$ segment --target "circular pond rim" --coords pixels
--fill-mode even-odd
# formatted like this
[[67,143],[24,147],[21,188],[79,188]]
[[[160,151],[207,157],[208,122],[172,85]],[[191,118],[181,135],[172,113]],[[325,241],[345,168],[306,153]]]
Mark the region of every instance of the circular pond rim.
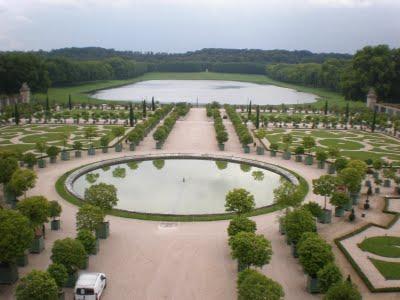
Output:
[[[152,154],[125,156],[96,162],[76,168],[62,175],[56,182],[56,189],[59,195],[65,200],[73,204],[80,206],[86,203],[73,188],[74,181],[89,172],[105,166],[109,166],[134,161],[147,161],[160,159],[164,160],[173,159],[195,159],[202,160],[223,161],[241,164],[246,164],[276,173],[295,185],[301,190],[303,198],[308,194],[308,184],[304,178],[292,171],[273,164],[251,159],[235,156],[207,154],[175,153],[163,153],[161,154]],[[230,219],[236,215],[232,213],[198,214],[172,214],[152,213],[138,212],[119,209],[113,209],[107,214],[120,217],[158,221],[186,221],[190,222],[197,221],[210,221]],[[245,216],[253,216],[265,214],[285,208],[276,204],[272,204],[267,206],[259,207],[250,212]]]

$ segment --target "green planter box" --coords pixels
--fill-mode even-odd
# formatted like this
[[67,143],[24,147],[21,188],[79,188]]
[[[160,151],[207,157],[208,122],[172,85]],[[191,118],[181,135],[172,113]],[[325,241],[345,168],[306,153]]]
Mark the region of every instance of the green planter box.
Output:
[[375,189],[375,193],[378,194],[380,193],[380,187],[376,187]]
[[11,204],[17,201],[17,199],[14,193],[10,191],[9,191],[5,188],[3,188],[4,192],[4,196],[6,203]]
[[123,148],[122,144],[120,143],[119,143],[115,145],[115,152],[121,152]]
[[99,226],[96,231],[96,238],[105,239],[107,239],[109,236],[109,222],[102,222]]
[[321,169],[325,169],[325,162],[323,161],[319,161],[318,164],[318,168]]
[[319,287],[319,283],[318,278],[313,278],[315,277],[308,276],[307,281],[307,291],[312,294],[317,293],[321,292],[320,291]]
[[250,147],[248,145],[244,145],[243,147],[244,153],[250,153]]
[[24,267],[28,265],[28,255],[29,254],[25,253],[24,254],[16,259],[16,263],[18,267]]
[[329,164],[328,169],[328,174],[335,174],[336,170],[335,166],[333,164]]
[[56,231],[60,229],[60,220],[58,219],[54,220],[51,220],[51,230],[52,230]]
[[323,224],[327,224],[331,223],[332,213],[332,211],[328,209],[324,209],[321,215],[318,219],[319,222]]
[[391,187],[391,180],[389,179],[385,179],[384,182],[384,187]]
[[302,162],[303,159],[302,155],[296,155],[295,161],[298,162]]
[[38,162],[38,167],[41,168],[45,168],[46,166],[46,160],[42,159],[39,159]]
[[285,230],[284,222],[281,220],[279,220],[279,233],[280,231],[281,235],[285,235],[286,233],[286,228]]
[[50,157],[50,162],[51,164],[55,164],[57,160],[57,157]]
[[297,245],[297,243],[291,243],[291,252],[294,258],[298,258]]
[[336,217],[340,217],[344,216],[345,209],[342,207],[335,207],[335,215]]
[[135,151],[136,146],[135,143],[134,144],[133,142],[129,144],[129,150],[131,151]]
[[68,274],[67,280],[64,285],[65,288],[74,288],[75,286],[75,284],[77,280],[78,276],[76,272],[75,272],[71,274]]
[[29,248],[30,253],[41,253],[44,249],[44,240],[43,236],[36,236],[33,240],[31,244],[30,249]]
[[272,157],[276,157],[276,151],[274,150],[270,150],[270,156]]
[[102,147],[102,153],[108,153],[108,148],[106,147]]
[[304,160],[305,165],[312,165],[313,163],[313,157],[309,155],[305,157],[305,162]]
[[218,146],[218,147],[220,151],[224,151],[225,149],[225,145],[223,143],[219,143]]
[[93,250],[90,254],[92,255],[96,255],[99,251],[99,247],[100,243],[99,244],[99,239],[96,239],[96,244]]
[[156,142],[156,149],[162,149],[163,143],[164,142]]
[[349,211],[352,209],[353,203],[351,199],[346,205],[343,206],[344,210]]
[[350,197],[352,201],[353,206],[354,205],[357,205],[359,203],[359,199],[360,195],[359,193],[350,193]]
[[18,273],[18,269],[16,264],[14,264],[0,263],[0,284],[11,284],[15,283],[18,279],[19,278]]
[[259,155],[264,155],[265,151],[264,147],[260,146],[257,146],[256,151],[258,156]]
[[93,156],[94,156],[96,152],[95,148],[89,148],[88,151],[88,155]]
[[291,158],[291,153],[288,151],[283,152],[283,156],[282,154],[283,159],[288,160],[292,159]]
[[82,155],[81,151],[77,150],[79,151],[75,151],[75,158],[80,158]]
[[61,159],[62,161],[66,161],[70,160],[70,153],[67,151],[62,151],[61,154]]

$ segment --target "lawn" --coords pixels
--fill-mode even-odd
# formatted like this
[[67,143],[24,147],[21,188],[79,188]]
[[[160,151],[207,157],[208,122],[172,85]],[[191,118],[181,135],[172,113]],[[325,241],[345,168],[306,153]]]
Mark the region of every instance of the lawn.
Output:
[[400,263],[383,261],[371,258],[369,258],[370,260],[379,271],[386,280],[400,280]]
[[378,236],[369,238],[363,240],[363,242],[358,245],[363,251],[367,251],[380,256],[387,257],[396,258],[400,258],[400,237],[388,236]]
[[[322,108],[326,100],[339,106],[344,106],[346,103],[342,95],[325,89],[308,87],[280,82],[263,75],[247,74],[219,73],[208,72],[186,73],[167,73],[151,72],[136,78],[125,80],[119,80],[99,81],[64,87],[56,87],[50,88],[48,92],[50,101],[54,100],[60,103],[67,103],[70,93],[74,102],[85,103],[97,103],[106,101],[94,99],[89,94],[97,90],[120,86],[148,80],[223,80],[248,82],[260,84],[269,84],[294,89],[301,92],[312,93],[319,96],[319,101],[314,104],[315,107]],[[349,102],[351,106],[357,107],[365,105],[360,102]],[[37,94],[36,97],[42,100],[46,98],[46,94]],[[117,103],[114,100],[109,102]]]

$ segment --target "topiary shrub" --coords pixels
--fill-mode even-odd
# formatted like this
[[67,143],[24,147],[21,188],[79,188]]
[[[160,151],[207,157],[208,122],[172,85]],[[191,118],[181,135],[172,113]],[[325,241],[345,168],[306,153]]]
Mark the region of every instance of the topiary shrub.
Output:
[[78,231],[77,237],[76,239],[80,241],[84,247],[86,252],[86,253],[90,254],[95,252],[96,246],[96,238],[91,231],[83,229]]
[[324,300],[362,300],[362,297],[360,293],[357,289],[355,285],[350,282],[346,281],[344,281],[336,284],[329,288],[324,298]]
[[67,280],[68,274],[67,270],[64,265],[56,263],[51,263],[53,264],[50,264],[47,270],[47,271],[50,275],[55,281],[59,289],[60,289],[63,287]]
[[238,214],[242,214],[250,212],[255,206],[254,197],[251,193],[246,190],[242,188],[238,188],[240,189],[234,189],[228,192],[227,196],[226,194],[225,208],[227,212],[234,212]]
[[80,241],[74,239],[68,238],[60,240],[56,240],[53,245],[51,258],[54,263],[58,263],[63,265],[67,270],[68,274],[73,274],[79,269],[84,267],[86,263],[87,255],[84,247]]
[[237,282],[238,298],[240,300],[279,300],[284,298],[284,292],[282,286],[278,283],[267,277],[255,270],[248,269],[239,273]]
[[256,223],[248,218],[247,218],[243,216],[235,216],[230,222],[229,226],[227,230],[229,238],[235,235],[240,232],[250,232],[255,233],[256,229]]
[[329,289],[332,286],[342,281],[343,277],[341,273],[339,268],[333,263],[329,263],[317,272],[317,277],[319,281],[319,286],[320,290],[322,293],[326,293]]
[[308,210],[304,209],[295,209],[287,214],[285,221],[285,227],[287,236],[290,241],[295,242],[299,241],[304,232],[316,232],[316,225],[315,220],[312,214]]
[[32,270],[29,274],[22,278],[16,289],[16,300],[53,300],[58,299],[58,288],[55,280],[51,277],[49,273],[36,270]]

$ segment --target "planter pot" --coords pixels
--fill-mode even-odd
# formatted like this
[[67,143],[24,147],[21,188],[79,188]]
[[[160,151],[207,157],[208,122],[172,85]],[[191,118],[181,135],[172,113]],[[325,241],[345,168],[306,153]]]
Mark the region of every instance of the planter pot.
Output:
[[256,151],[257,155],[264,155],[265,151],[264,147],[260,146],[257,146]]
[[66,281],[64,285],[65,288],[74,288],[75,286],[75,284],[77,280],[78,276],[76,272],[75,272],[71,274],[68,274],[67,280]]
[[282,156],[284,160],[285,159],[286,160],[290,160],[291,158],[291,153],[289,151],[285,151]]
[[17,256],[16,263],[19,268],[20,267],[24,267],[28,265],[28,254],[26,253],[25,252],[22,256],[18,257]]
[[130,143],[129,146],[129,150],[131,151],[135,151],[136,146],[135,143]]
[[106,222],[102,222],[96,230],[96,238],[105,239],[107,239],[109,235],[109,223],[108,221]]
[[331,223],[332,213],[333,212],[329,209],[324,209],[321,215],[318,219],[319,222],[324,224],[328,224]]
[[45,168],[46,166],[46,160],[42,159],[39,159],[38,162],[38,167],[41,168]]
[[64,161],[68,161],[70,158],[70,153],[66,151],[62,151],[61,154],[61,160]]
[[384,182],[384,187],[390,187],[391,185],[391,180],[389,179],[385,179]]
[[163,143],[164,142],[159,141],[157,142],[156,143],[156,149],[162,149]]
[[108,153],[108,148],[107,147],[103,147],[102,149],[102,153]]
[[50,157],[50,163],[52,164],[56,163],[57,159],[57,157]]
[[60,229],[60,220],[58,219],[54,220],[51,220],[51,230],[52,230],[56,231]]
[[0,263],[0,284],[11,284],[15,283],[18,279],[19,278],[18,273],[17,265],[16,264]]
[[244,145],[243,147],[244,153],[250,153],[250,147],[248,145]]
[[89,254],[94,255],[95,255],[99,252],[99,248],[100,242],[99,244],[99,239],[96,239],[96,243],[94,248],[93,251]]
[[359,202],[359,198],[360,194],[358,193],[350,193],[350,199],[352,200],[352,204],[355,205],[357,205]]
[[318,164],[318,168],[320,169],[324,169],[325,167],[325,161],[319,161]]
[[296,155],[295,161],[298,162],[302,162],[303,158],[303,156],[301,155]]
[[380,193],[380,187],[376,187],[375,189],[375,193],[378,194]]
[[121,152],[123,148],[123,145],[120,143],[119,143],[115,145],[115,152]]
[[94,149],[96,148],[89,148],[88,151],[88,155],[92,156],[95,155],[96,150]]
[[82,154],[81,151],[77,150],[79,151],[75,151],[75,158],[80,158]]
[[224,151],[225,147],[226,146],[222,143],[220,143],[219,142],[218,147],[220,151]]
[[346,210],[342,207],[335,207],[335,215],[336,217],[340,217],[344,216],[344,211]]
[[306,156],[305,160],[304,164],[305,162],[305,165],[312,165],[313,163],[313,157],[309,155],[310,156]]
[[291,243],[291,252],[294,258],[298,258],[297,248],[297,244],[295,243]]
[[367,187],[371,187],[371,181],[370,180],[366,180],[365,183],[366,188]]
[[328,169],[328,174],[335,174],[336,170],[335,166],[333,164],[329,164]]
[[41,253],[44,249],[44,240],[43,236],[36,236],[33,240],[31,244],[30,249],[29,248],[30,253]]
[[276,151],[275,150],[271,150],[270,153],[271,158],[272,157],[276,157]]
[[314,277],[308,276],[307,281],[307,290],[308,292],[313,294],[314,293],[319,293],[320,291],[319,287],[319,283],[318,278]]
[[351,199],[347,204],[342,207],[347,211],[350,211],[352,209],[353,203]]
[[6,188],[2,188],[4,189],[4,196],[6,203],[11,204],[16,202],[17,200],[17,199],[14,193],[10,191],[9,192]]
[[280,231],[281,235],[285,235],[286,234],[286,230],[284,224],[282,220],[280,220],[279,223],[279,233]]

